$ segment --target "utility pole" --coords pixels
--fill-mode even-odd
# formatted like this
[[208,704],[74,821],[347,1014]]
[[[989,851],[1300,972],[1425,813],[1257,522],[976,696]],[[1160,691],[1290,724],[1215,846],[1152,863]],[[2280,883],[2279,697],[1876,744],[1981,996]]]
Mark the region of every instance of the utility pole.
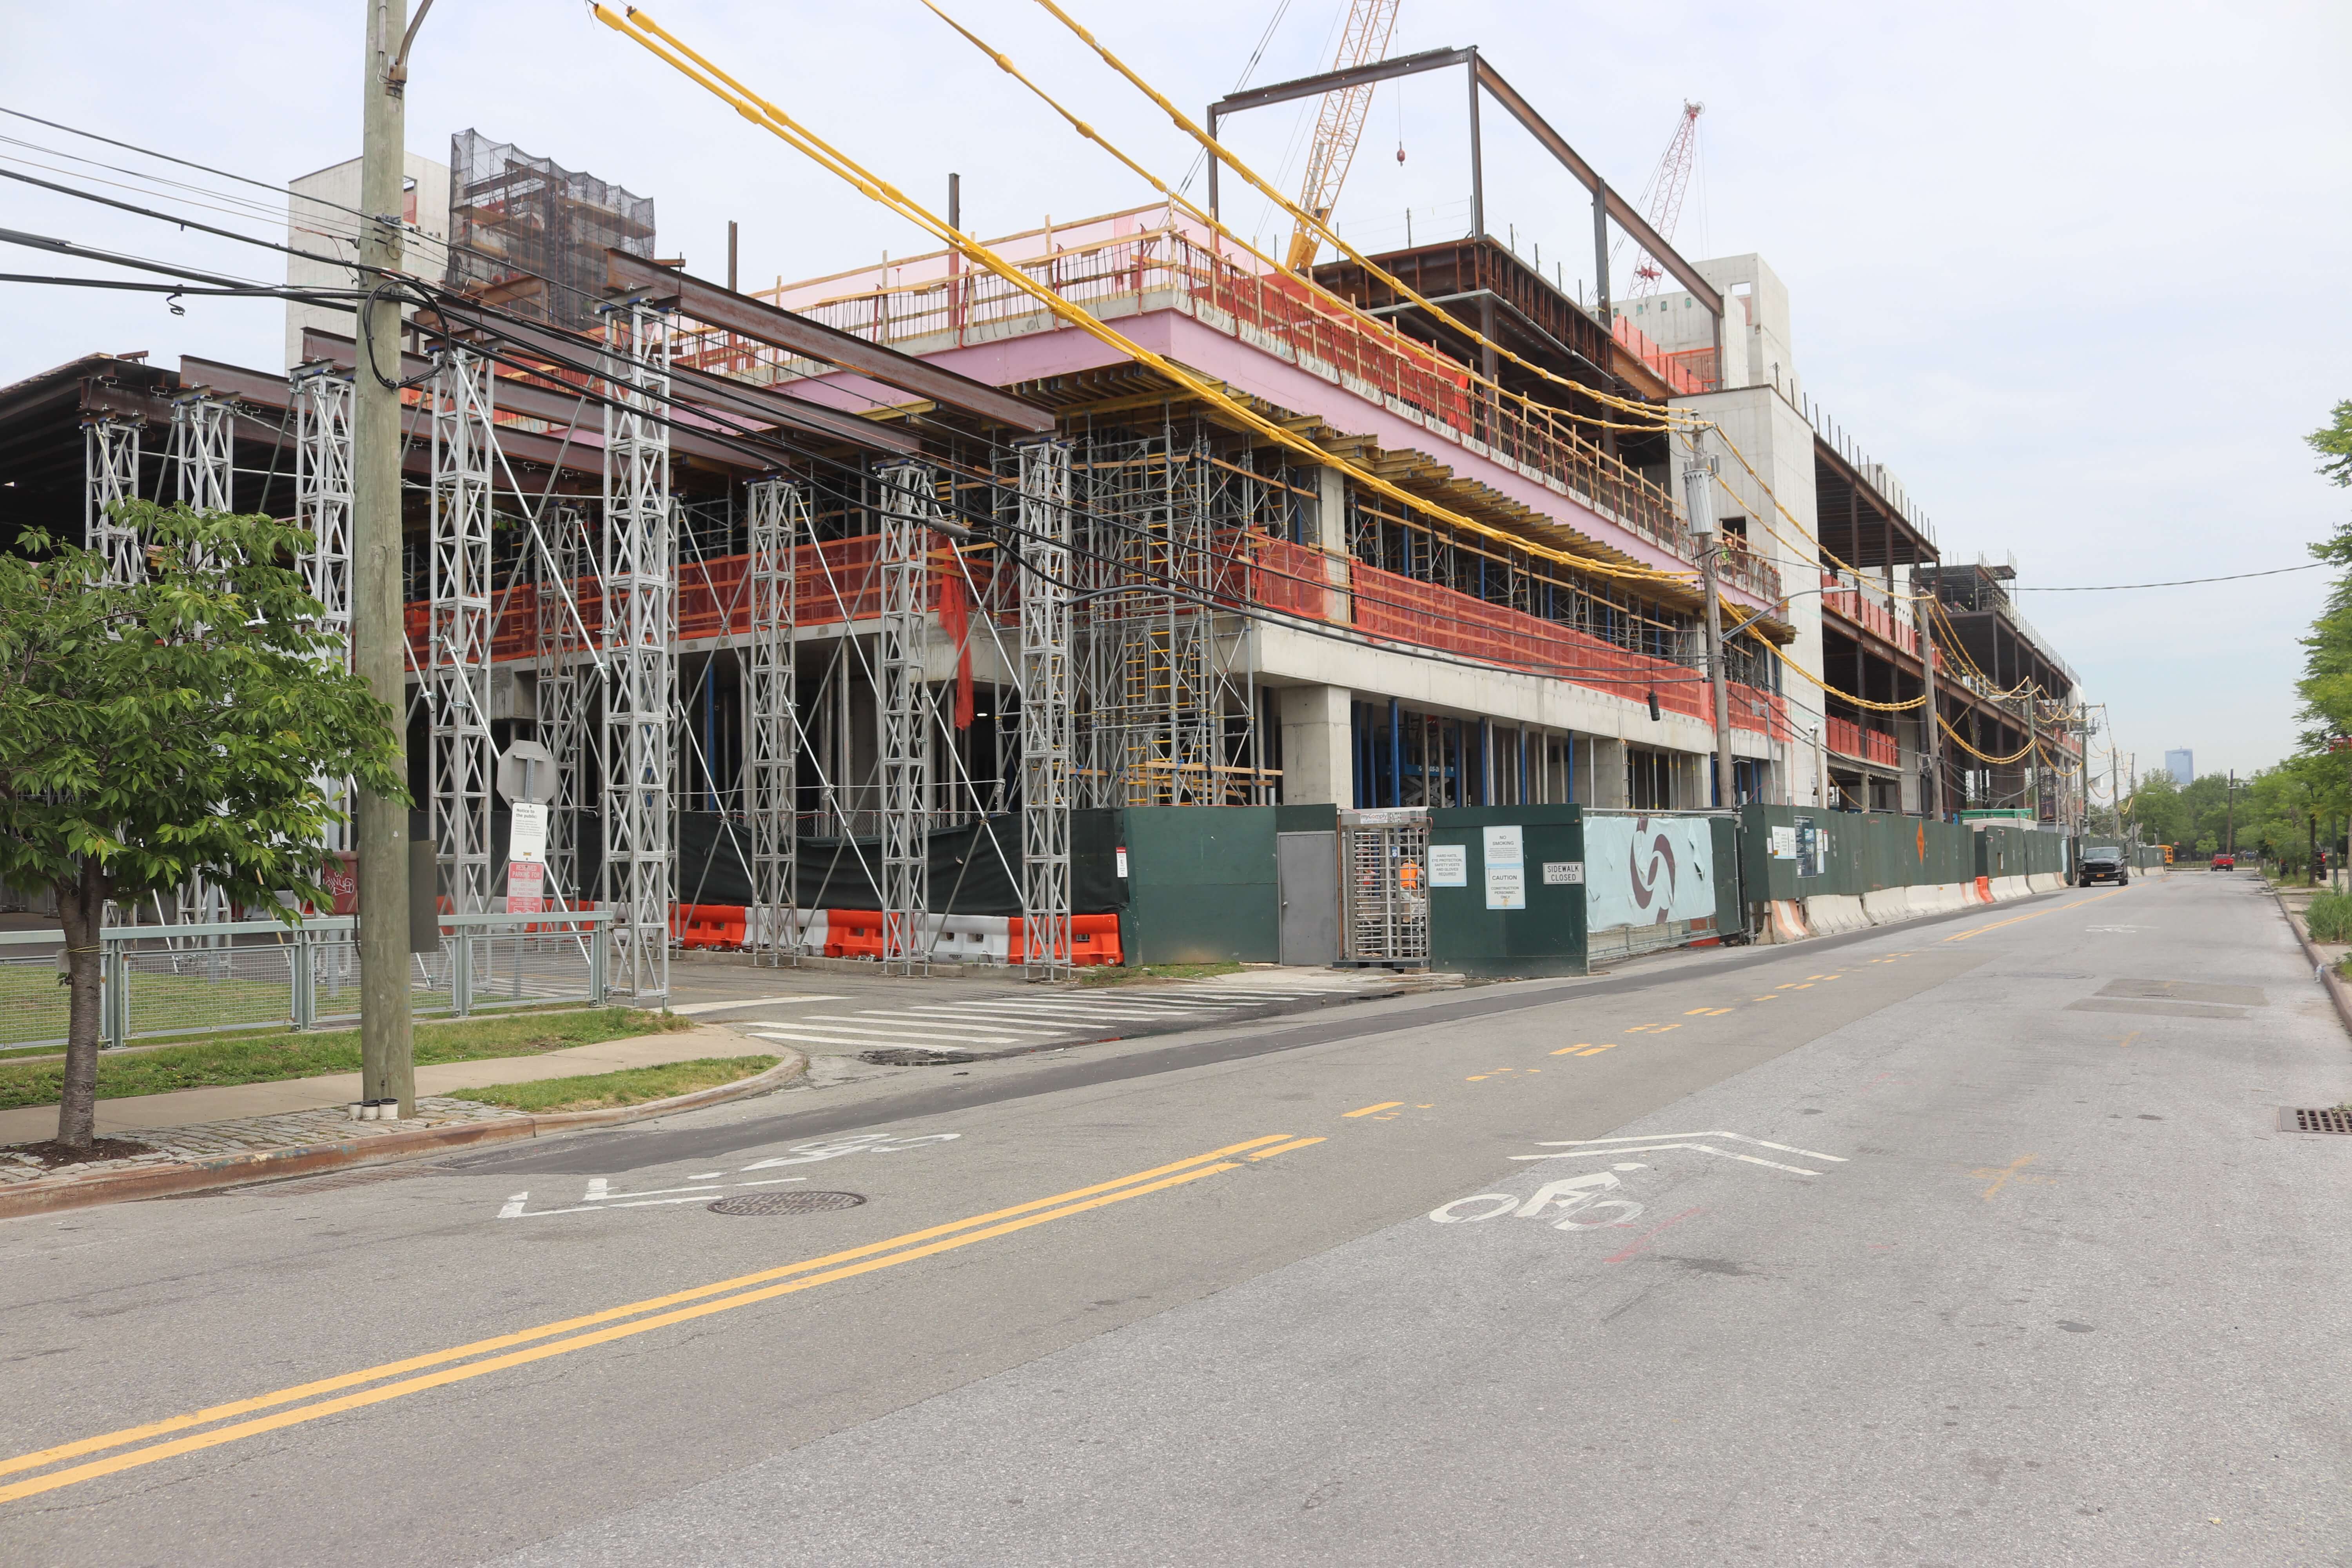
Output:
[[1927,759],[1926,785],[1921,801],[1922,816],[1934,820],[1942,820],[1943,769],[1939,704],[1936,678],[1936,654],[1932,628],[1932,617],[1918,616],[1916,608],[1920,602],[1921,582],[1915,569],[1911,582],[1918,650],[1922,661],[1924,697],[1923,749]]
[[[400,297],[388,292],[362,310],[357,330],[362,340],[354,378],[352,637],[354,670],[393,713],[404,772],[405,692],[401,471],[402,406],[395,383],[402,362]],[[404,803],[360,788],[354,805],[361,910],[362,1097],[371,1100],[396,1100],[402,1118],[415,1116],[415,1085],[409,989],[407,809]],[[358,256],[360,287],[379,288],[403,263],[405,48],[413,31],[407,25],[407,0],[369,0],[362,80],[362,136]]]
[[2233,768],[2229,773],[2225,794],[2225,848],[2234,860],[2235,852],[2234,831],[2234,795],[2236,787]]
[[1706,657],[1713,698],[1716,750],[1715,762],[1717,805],[1730,811],[1738,806],[1731,754],[1727,689],[1717,571],[1719,538],[1716,525],[1712,492],[1716,473],[1715,462],[1700,451],[1701,434],[1693,433],[1691,462],[1684,471],[1686,510],[1691,529],[1698,543],[1706,611]]
[[2029,741],[2025,763],[2029,784],[2026,792],[2034,827],[2038,830],[2041,819],[2043,772],[2040,765],[2041,761],[2038,722],[2038,685],[2030,687],[2024,697]]

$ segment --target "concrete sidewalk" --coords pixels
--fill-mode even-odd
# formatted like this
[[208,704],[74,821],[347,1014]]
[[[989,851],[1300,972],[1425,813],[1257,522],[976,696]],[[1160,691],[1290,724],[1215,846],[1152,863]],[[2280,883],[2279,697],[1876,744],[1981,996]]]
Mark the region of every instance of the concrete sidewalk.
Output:
[[[415,1071],[418,1096],[449,1097],[456,1089],[602,1073],[701,1058],[777,1054],[775,1047],[720,1026],[707,1025],[685,1032],[647,1035],[537,1054],[423,1067]],[[360,1074],[354,1072],[99,1100],[96,1109],[97,1130],[100,1136],[284,1114],[344,1105],[361,1097]],[[0,1111],[0,1146],[44,1141],[56,1135],[58,1109],[53,1104]]]

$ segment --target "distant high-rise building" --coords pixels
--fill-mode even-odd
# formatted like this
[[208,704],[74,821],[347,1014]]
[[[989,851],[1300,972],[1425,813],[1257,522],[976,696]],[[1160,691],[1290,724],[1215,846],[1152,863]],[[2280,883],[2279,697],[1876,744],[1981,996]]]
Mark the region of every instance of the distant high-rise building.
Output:
[[2165,767],[2179,785],[2185,788],[2194,781],[2193,752],[2189,749],[2168,750],[2165,758]]

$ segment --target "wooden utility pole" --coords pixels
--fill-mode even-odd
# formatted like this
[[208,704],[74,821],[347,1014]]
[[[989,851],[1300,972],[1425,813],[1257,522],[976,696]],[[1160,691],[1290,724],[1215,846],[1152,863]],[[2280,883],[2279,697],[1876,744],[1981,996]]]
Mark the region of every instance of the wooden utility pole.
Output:
[[[404,768],[405,679],[401,497],[402,408],[396,384],[401,363],[401,297],[388,286],[404,256],[404,86],[407,0],[366,0],[366,46],[362,75],[362,135],[358,251],[360,288],[381,291],[360,312],[353,401],[352,668],[392,712]],[[407,806],[362,787],[353,802],[359,878],[362,1096],[370,1100],[396,1100],[403,1119],[415,1114],[409,983]]]
[[1931,616],[1919,614],[1922,599],[1920,579],[1915,570],[1911,581],[1917,646],[1923,667],[1924,713],[1923,738],[1927,763],[1926,787],[1921,803],[1922,816],[1941,821],[1944,778],[1939,704],[1936,678],[1936,654]]

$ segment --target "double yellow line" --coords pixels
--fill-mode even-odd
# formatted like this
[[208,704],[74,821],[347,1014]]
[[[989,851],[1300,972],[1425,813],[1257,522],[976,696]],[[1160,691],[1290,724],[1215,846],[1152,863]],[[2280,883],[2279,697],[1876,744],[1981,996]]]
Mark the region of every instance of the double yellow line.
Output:
[[[1243,1156],[1258,1160],[1311,1142],[1276,1133],[1079,1189],[803,1261],[268,1393],[0,1460],[0,1476],[40,1469],[48,1472],[0,1487],[3,1503],[221,1445],[879,1270],[1237,1169]],[[129,1450],[60,1469],[48,1468],[111,1449]]]
[[1945,942],[1963,942],[1982,933],[2041,917],[2049,913],[2075,908],[2118,895],[2124,889],[2118,889],[2106,893],[2075,900],[2066,905],[2048,907],[2027,913],[1969,929],[1941,939]]

